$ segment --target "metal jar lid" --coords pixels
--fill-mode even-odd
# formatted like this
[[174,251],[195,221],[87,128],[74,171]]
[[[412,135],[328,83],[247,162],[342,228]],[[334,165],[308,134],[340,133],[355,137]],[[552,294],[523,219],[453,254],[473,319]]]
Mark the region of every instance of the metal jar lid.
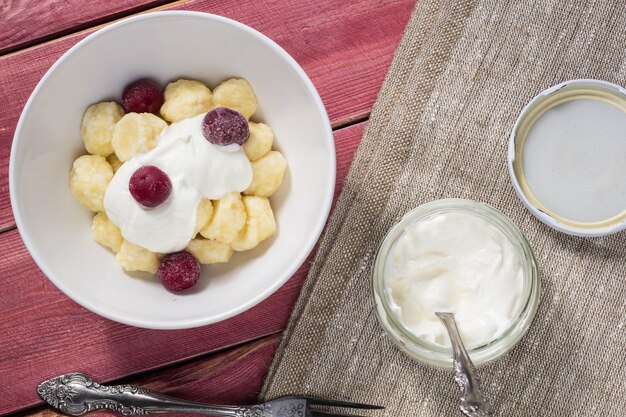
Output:
[[568,234],[580,236],[598,236],[607,235],[626,229],[626,90],[619,86],[604,81],[580,79],[563,82],[540,93],[523,109],[515,124],[509,140],[508,165],[511,179],[517,193],[528,209],[540,220],[552,228]]

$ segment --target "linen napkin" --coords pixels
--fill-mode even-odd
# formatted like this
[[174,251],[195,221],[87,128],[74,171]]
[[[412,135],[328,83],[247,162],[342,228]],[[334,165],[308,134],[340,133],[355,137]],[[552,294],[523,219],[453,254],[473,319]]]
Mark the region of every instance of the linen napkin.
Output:
[[494,205],[517,224],[534,248],[540,269],[542,292],[540,307],[528,333],[510,354],[480,369],[485,392],[501,416],[626,416],[626,232],[602,238],[576,238],[554,231],[536,220],[523,206],[510,183],[506,162],[507,143],[513,124],[525,104],[543,89],[568,79],[598,78],[626,86],[626,7],[622,1],[572,0],[420,0],[416,6],[376,103],[362,141],[277,354],[261,396],[268,399],[282,394],[306,394],[386,405],[386,411],[370,413],[377,416],[458,416],[459,392],[449,371],[430,368],[408,358],[394,346],[378,324],[373,308],[371,272],[377,249],[389,228],[409,210],[428,201],[449,197],[469,198]]

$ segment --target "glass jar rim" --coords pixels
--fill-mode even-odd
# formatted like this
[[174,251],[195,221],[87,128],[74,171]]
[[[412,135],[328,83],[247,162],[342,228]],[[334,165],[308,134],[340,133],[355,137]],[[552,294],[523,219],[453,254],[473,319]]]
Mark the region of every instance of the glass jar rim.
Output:
[[395,315],[391,308],[385,288],[384,270],[389,253],[398,239],[409,224],[443,212],[463,212],[479,216],[501,231],[513,245],[522,260],[524,267],[524,297],[523,302],[515,318],[510,322],[505,330],[493,339],[479,345],[467,348],[468,353],[477,364],[486,363],[501,356],[512,348],[527,331],[538,307],[540,290],[540,280],[535,256],[530,244],[516,225],[500,211],[485,203],[467,199],[450,198],[431,201],[409,211],[391,228],[383,240],[377,252],[373,270],[373,281],[376,310],[377,315],[383,326],[396,343],[400,342],[395,334],[392,334],[382,321],[381,313],[378,304],[382,306],[385,315],[384,320],[405,339],[417,347],[422,354],[409,353],[414,357],[425,362],[440,366],[451,365],[452,349],[420,338],[408,330]]

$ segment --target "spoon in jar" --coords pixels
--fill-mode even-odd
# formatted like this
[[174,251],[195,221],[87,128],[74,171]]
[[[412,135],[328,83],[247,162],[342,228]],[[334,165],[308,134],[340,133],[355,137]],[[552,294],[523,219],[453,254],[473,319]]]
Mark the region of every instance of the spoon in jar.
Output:
[[437,312],[436,315],[441,319],[447,330],[452,344],[453,354],[453,366],[455,382],[461,387],[461,396],[459,406],[462,413],[468,417],[476,417],[493,415],[493,408],[487,401],[482,392],[480,385],[480,381],[475,367],[471,361],[464,346],[458,330],[456,322],[452,313]]

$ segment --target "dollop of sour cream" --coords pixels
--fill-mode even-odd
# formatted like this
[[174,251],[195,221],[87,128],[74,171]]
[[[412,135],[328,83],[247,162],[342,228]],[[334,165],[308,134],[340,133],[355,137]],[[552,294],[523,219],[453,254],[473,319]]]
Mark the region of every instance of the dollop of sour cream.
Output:
[[[193,237],[196,227],[196,212],[201,198],[218,199],[231,192],[241,192],[250,185],[252,178],[252,167],[241,146],[235,144],[220,146],[210,143],[202,134],[201,126],[205,113],[170,125],[158,136],[156,147],[147,152],[135,156],[123,164],[115,174],[106,191],[104,201],[105,211],[111,222],[118,226],[124,239],[154,252],[169,253],[184,249]],[[156,166],[168,175],[172,184],[172,192],[167,201],[157,207],[149,209],[141,206],[131,195],[129,189],[129,179],[138,168],[147,165]]]
[[453,312],[464,344],[468,347],[487,343],[500,335],[520,311],[523,291],[523,269],[520,257],[510,241],[501,231],[484,219],[468,213],[458,212],[448,212],[417,221],[407,226],[404,232],[391,249],[385,265],[385,288],[394,315],[411,333],[420,338],[442,346],[451,346],[448,335],[436,312]]

